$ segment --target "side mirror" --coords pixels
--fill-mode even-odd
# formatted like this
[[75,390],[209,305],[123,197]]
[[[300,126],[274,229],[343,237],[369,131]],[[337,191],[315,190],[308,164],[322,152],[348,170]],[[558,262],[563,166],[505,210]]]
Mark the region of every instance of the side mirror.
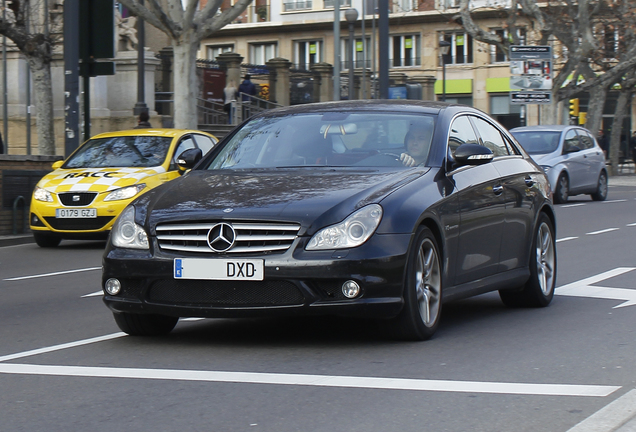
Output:
[[54,170],[58,169],[63,165],[64,161],[65,160],[58,160],[52,164],[52,169]]
[[192,148],[187,150],[186,150],[179,155],[176,162],[180,170],[184,171],[193,168],[202,158],[202,153],[201,149],[197,148]]
[[454,156],[455,161],[459,166],[468,165],[479,165],[491,162],[494,156],[491,150],[484,146],[467,143],[459,146],[456,150]]

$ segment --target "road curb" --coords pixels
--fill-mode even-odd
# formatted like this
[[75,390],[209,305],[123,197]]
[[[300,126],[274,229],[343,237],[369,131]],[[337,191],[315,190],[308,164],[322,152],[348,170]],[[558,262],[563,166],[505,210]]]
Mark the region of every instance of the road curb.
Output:
[[636,390],[632,390],[615,400],[586,419],[567,431],[568,432],[631,432],[636,431]]
[[25,244],[34,243],[35,241],[32,234],[23,234],[21,235],[12,235],[0,236],[0,247],[12,246]]

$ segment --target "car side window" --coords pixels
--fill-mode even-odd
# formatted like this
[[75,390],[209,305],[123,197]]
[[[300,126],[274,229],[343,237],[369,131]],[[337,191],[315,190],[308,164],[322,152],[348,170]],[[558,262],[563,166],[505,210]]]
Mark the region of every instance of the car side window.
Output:
[[203,135],[195,134],[194,139],[197,145],[202,151],[203,155],[207,154],[214,146],[217,143],[214,141],[209,137]]
[[455,119],[451,125],[448,144],[450,153],[454,157],[456,149],[463,144],[468,143],[479,144],[477,137],[469,119],[467,116],[460,116]]
[[493,153],[495,157],[498,156],[510,155],[509,150],[501,133],[497,128],[480,118],[472,116],[472,119],[478,131],[482,141],[482,145],[490,149]]
[[585,131],[581,130],[577,130],[581,144],[581,148],[584,149],[590,149],[594,147],[594,141],[592,137]]
[[581,144],[580,144],[578,136],[575,130],[568,130],[565,135],[564,140],[564,152],[568,152],[569,151],[574,147],[576,147],[581,148]]

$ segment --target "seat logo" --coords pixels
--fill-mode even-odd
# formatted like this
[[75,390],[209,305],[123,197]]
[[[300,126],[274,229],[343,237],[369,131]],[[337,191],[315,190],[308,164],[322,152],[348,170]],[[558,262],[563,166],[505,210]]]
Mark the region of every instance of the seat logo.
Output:
[[72,201],[75,202],[79,202],[80,200],[80,196],[78,195],[73,195],[72,197]]
[[210,248],[216,252],[225,252],[232,248],[236,239],[236,234],[232,226],[227,223],[218,223],[210,229],[207,235],[207,241]]

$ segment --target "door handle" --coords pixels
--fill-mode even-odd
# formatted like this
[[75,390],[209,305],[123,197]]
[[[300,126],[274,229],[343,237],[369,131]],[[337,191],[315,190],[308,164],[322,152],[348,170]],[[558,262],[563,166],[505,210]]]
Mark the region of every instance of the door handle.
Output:
[[492,188],[494,194],[498,196],[502,194],[504,189],[503,186],[499,185],[498,186],[494,186],[493,189]]
[[530,177],[526,177],[525,180],[525,184],[529,187],[533,186],[535,183],[535,181]]

